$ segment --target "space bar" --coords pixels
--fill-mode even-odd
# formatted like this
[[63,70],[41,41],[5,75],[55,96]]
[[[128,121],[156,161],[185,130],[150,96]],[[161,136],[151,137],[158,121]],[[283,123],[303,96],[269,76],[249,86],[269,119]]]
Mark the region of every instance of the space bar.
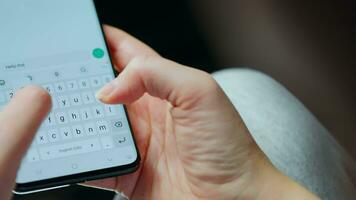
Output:
[[80,154],[87,153],[100,150],[100,144],[98,140],[96,139],[91,139],[89,140],[81,141],[63,144],[40,148],[39,151],[40,155],[43,160],[51,159],[63,157]]

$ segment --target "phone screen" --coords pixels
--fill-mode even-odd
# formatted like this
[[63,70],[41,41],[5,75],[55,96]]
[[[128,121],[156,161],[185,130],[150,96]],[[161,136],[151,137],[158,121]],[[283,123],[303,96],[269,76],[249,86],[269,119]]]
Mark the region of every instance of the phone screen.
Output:
[[17,90],[28,84],[40,85],[48,91],[52,98],[53,106],[51,111],[39,129],[27,154],[23,159],[17,178],[17,183],[22,184],[114,167],[130,164],[136,161],[138,155],[123,105],[104,105],[95,98],[95,93],[106,83],[112,80],[115,76],[93,0],[1,0],[0,5],[0,106],[4,107],[15,94]]

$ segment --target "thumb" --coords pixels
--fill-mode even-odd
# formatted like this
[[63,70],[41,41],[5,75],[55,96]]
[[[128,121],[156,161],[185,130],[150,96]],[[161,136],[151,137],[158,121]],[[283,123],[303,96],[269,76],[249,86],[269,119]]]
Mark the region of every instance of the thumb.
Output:
[[212,77],[207,73],[192,68],[186,67],[166,59],[159,57],[136,57],[127,65],[121,74],[115,79],[102,88],[97,94],[96,97],[104,103],[113,104],[120,103],[129,104],[140,98],[146,91],[149,95],[169,101],[174,107],[187,108],[193,104],[195,100],[208,91],[204,89],[212,89],[209,86],[217,84]]
[[8,199],[11,194],[11,190],[14,184],[16,173],[22,158],[30,144],[37,129],[46,115],[50,108],[51,100],[47,92],[39,87],[29,86],[19,91],[8,105],[0,113],[0,199]]

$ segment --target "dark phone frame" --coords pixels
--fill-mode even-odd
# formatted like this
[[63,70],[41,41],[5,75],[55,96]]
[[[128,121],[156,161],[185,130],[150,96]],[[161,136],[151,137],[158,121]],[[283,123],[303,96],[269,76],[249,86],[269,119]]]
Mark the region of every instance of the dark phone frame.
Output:
[[[16,183],[16,188],[15,186],[14,192],[20,194],[38,190],[42,190],[48,188],[52,188],[80,183],[88,181],[106,178],[128,174],[134,172],[139,168],[141,159],[140,155],[133,132],[130,121],[128,113],[125,105],[124,105],[125,114],[128,120],[129,127],[134,143],[137,154],[137,157],[135,161],[129,164],[110,168],[96,170],[94,171],[86,172],[70,175],[38,181],[27,183]],[[96,5],[95,0],[92,1],[94,5],[98,21],[99,21],[101,31],[104,38],[106,51],[107,50],[110,61],[111,66],[113,69],[115,76],[118,76],[118,72],[114,68],[111,54],[109,50],[108,45],[103,29],[102,25],[102,21],[98,14],[98,11]]]

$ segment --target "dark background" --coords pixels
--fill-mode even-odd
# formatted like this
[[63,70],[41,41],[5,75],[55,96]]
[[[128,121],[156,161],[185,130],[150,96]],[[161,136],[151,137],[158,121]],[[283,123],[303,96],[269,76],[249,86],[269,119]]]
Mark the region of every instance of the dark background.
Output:
[[[98,0],[97,5],[100,16],[104,23],[119,27],[148,44],[156,50],[163,56],[181,63],[211,72],[230,67],[248,67],[265,72],[283,84],[304,103],[331,132],[344,147],[354,156],[356,155],[355,135],[356,127],[356,84],[355,71],[356,63],[355,34],[356,20],[355,5],[352,0],[316,0],[312,1],[302,0],[297,1],[279,0],[264,1],[250,0],[191,0],[120,1]],[[72,187],[25,196],[16,196],[15,199],[44,199],[48,200],[63,199],[111,199],[114,193],[77,186]]]
[[103,23],[118,27],[122,29],[146,43],[158,52],[164,57],[172,59],[183,64],[197,67],[211,72],[217,69],[209,48],[204,39],[202,31],[196,24],[192,15],[189,5],[186,1],[173,0],[167,1],[160,0],[152,1],[132,1],[116,3],[106,0],[97,0],[96,3],[99,15]]

